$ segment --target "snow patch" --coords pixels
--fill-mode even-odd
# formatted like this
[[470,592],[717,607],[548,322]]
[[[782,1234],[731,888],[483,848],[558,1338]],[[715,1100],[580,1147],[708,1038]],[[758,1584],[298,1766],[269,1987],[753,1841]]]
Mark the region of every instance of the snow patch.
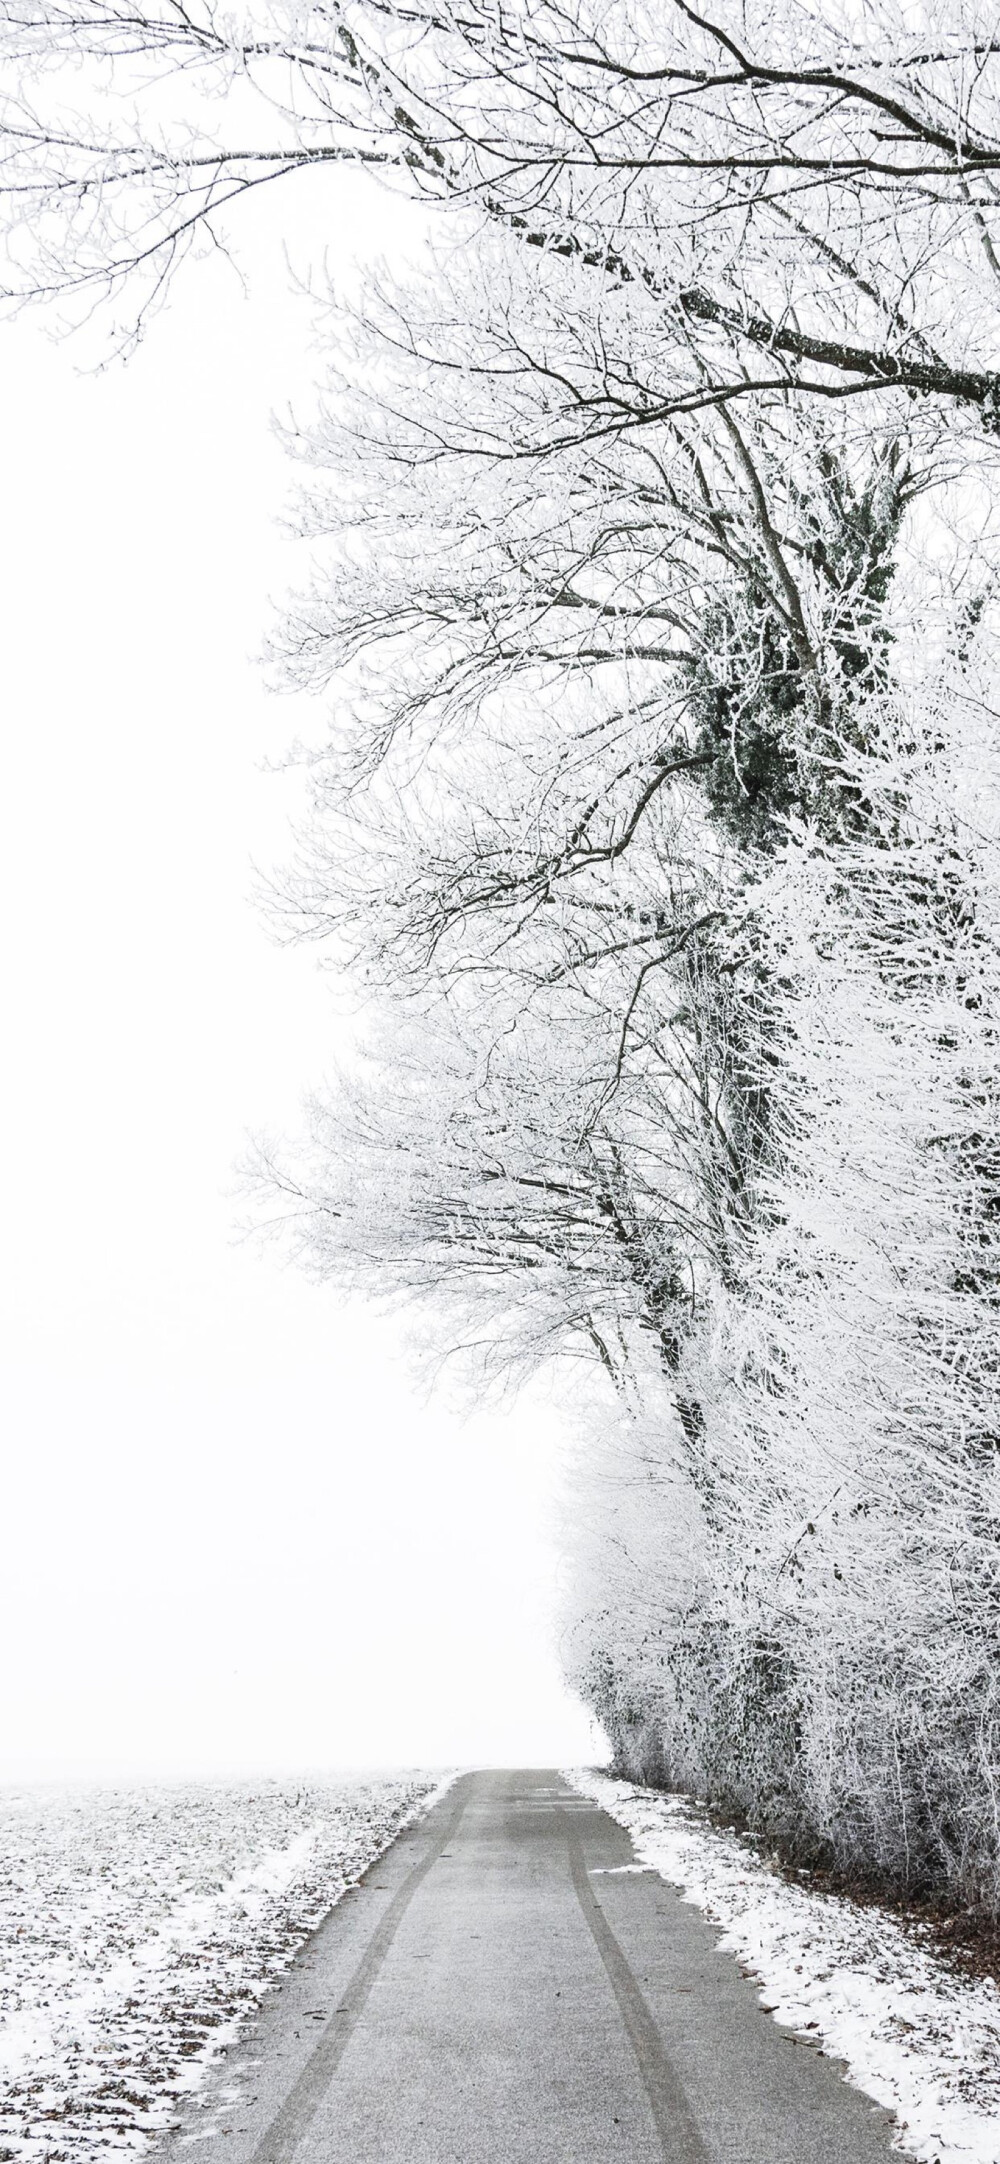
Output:
[[176,2120],[178,2107],[197,2092],[245,2019],[327,1912],[401,1831],[450,1785],[433,1777],[406,1774],[342,1779],[64,1789],[0,1789],[0,2164],[108,2164],[109,2159],[135,2157]]

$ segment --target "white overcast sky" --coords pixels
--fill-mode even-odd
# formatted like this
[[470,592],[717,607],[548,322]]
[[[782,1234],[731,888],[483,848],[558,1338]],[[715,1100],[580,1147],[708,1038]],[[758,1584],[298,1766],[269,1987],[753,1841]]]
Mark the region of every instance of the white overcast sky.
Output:
[[315,370],[308,305],[291,290],[282,239],[300,264],[323,243],[334,266],[406,243],[406,213],[356,175],[294,182],[238,230],[250,296],[220,264],[195,268],[128,368],[82,373],[95,344],[55,343],[28,317],[0,331],[4,780],[2,801],[4,1285],[0,1772],[269,1769],[286,1766],[579,1760],[600,1746],[560,1680],[554,1638],[556,1564],[546,1530],[560,1429],[544,1398],[466,1419],[416,1386],[391,1325],[233,1242],[232,1173],[249,1130],[293,1125],[301,1090],[321,1076],[343,1025],[312,953],[279,950],[251,903],[251,862],[280,862],[298,783],[263,772],[303,724],[292,703],[266,695],[257,661],[270,605],[295,579],[294,545],[277,525],[292,479],[268,424],[291,401],[306,411]]

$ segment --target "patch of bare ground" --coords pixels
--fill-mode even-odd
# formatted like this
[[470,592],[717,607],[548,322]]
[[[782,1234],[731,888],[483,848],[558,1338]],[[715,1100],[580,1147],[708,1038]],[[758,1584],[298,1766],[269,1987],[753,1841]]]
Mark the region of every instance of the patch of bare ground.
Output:
[[781,1862],[782,1875],[791,1883],[848,1899],[858,1907],[873,1908],[890,1913],[957,1973],[991,1982],[1000,1981],[1000,1920],[981,1910],[961,1908],[939,1895],[901,1894],[829,1869],[804,1869]]
[[[780,1846],[756,1833],[739,1815],[706,1802],[702,1807],[710,1824],[718,1831],[736,1836],[792,1885],[848,1900],[860,1909],[876,1909],[895,1918],[956,1973],[1000,1984],[1000,1918],[981,1908],[964,1907],[943,1893],[892,1889],[874,1879],[823,1865],[804,1866]],[[658,1793],[675,1793],[664,1788]]]

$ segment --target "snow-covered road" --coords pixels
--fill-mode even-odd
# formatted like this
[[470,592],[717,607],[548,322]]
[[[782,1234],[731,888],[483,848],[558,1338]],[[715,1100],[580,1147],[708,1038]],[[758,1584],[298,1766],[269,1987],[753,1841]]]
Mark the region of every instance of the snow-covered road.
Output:
[[407,1774],[293,1782],[0,1789],[0,2164],[87,2164],[140,2151],[165,2126],[307,1935],[435,1790],[435,1777]]

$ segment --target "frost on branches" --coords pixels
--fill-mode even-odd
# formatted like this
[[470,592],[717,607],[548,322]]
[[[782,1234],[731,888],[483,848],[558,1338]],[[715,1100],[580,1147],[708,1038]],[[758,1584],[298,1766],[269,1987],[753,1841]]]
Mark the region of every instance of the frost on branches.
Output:
[[695,1786],[801,1857],[994,1911],[1000,1902],[997,1796],[997,953],[1000,306],[1000,47],[983,6],[685,5],[261,5],[252,9],[10,0],[1,39],[11,84],[0,141],[0,198],[9,221],[12,294],[111,304],[111,333],[127,346],[192,246],[233,246],[259,183],[347,159],[424,200],[433,242],[410,278],[370,275],[356,312],[329,301],[327,376],[314,422],[291,435],[313,575],[274,641],[278,673],[330,702],[329,740],[309,763],[313,808],[277,908],[368,986],[374,1018],[365,1060],[315,1093],[300,1146],[259,1153],[265,1204],[318,1277],[418,1300],[443,1336],[508,1371],[560,1359],[580,1438],[566,1518],[572,1671],[633,1775]]

